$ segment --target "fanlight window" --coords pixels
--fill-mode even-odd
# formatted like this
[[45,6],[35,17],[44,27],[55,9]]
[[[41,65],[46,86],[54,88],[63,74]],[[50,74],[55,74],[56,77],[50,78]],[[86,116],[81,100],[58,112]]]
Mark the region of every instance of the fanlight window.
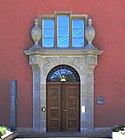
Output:
[[61,81],[62,82],[67,82],[65,81],[69,82],[73,82],[80,81],[80,78],[76,70],[69,66],[65,65],[60,65],[52,69],[49,73],[47,77],[47,81],[52,82],[57,82]]
[[76,15],[69,13],[58,13],[54,15],[44,15],[40,16],[40,21],[42,28],[42,37],[41,44],[43,48],[81,48],[85,46],[85,41],[84,36],[86,20],[87,20],[87,16],[85,15]]

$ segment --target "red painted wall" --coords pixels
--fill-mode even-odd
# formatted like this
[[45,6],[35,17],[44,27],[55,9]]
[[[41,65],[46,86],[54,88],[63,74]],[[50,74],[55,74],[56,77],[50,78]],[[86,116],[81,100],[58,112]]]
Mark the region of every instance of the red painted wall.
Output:
[[93,20],[93,24],[96,30],[96,37],[94,41],[95,46],[104,50],[104,53],[100,56],[99,60],[99,64],[95,70],[95,102],[97,96],[104,96],[105,100],[104,105],[98,105],[95,103],[95,127],[110,126],[117,124],[125,123],[125,108],[124,110],[125,103],[124,98],[125,100],[125,60],[124,62],[125,57],[124,53],[125,49],[124,43],[125,37],[125,15],[124,17],[125,9],[125,0],[60,0],[0,0],[0,65],[0,123],[5,125],[9,125],[10,104],[9,81],[13,79],[18,80],[17,111],[17,123],[18,127],[32,127],[32,72],[30,67],[28,64],[28,57],[24,55],[23,50],[32,46],[32,41],[30,37],[30,31],[33,25],[33,21],[38,15],[43,14],[52,14],[56,11],[71,11],[75,14],[88,14]]

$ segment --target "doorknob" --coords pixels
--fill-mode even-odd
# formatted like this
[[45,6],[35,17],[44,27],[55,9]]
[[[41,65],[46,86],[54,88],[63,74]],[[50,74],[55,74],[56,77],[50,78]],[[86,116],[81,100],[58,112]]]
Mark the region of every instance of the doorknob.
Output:
[[63,110],[65,112],[68,110]]

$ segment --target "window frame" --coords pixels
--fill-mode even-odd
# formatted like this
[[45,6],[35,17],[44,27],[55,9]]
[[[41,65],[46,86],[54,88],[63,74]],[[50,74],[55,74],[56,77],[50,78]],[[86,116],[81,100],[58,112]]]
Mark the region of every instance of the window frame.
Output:
[[[87,23],[88,15],[86,14],[72,14],[72,12],[62,11],[58,12],[53,13],[55,14],[49,14],[39,15],[38,17],[39,21],[39,25],[41,28],[42,30],[42,21],[45,19],[54,20],[54,47],[44,47],[43,45],[43,41],[41,37],[40,43],[40,47],[41,45],[42,49],[80,49],[84,48],[84,47],[87,43],[85,39],[85,28],[87,27]],[[58,41],[57,38],[57,29],[58,31],[57,24],[57,17],[62,15],[63,16],[69,16],[69,47],[62,47],[62,48],[57,46],[58,43],[56,42]],[[82,47],[73,47],[72,44],[72,20],[81,20],[79,19],[83,19],[84,23],[84,46]],[[43,37],[43,34],[42,35]]]

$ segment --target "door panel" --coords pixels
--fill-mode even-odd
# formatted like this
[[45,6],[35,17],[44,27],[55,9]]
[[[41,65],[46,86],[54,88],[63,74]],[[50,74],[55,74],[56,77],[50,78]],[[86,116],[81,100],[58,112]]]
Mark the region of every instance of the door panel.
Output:
[[80,119],[79,118],[80,114],[79,110],[80,106],[79,91],[79,82],[48,82],[47,85],[47,130],[50,131],[79,131],[79,123]]
[[65,96],[66,100],[65,98],[66,102],[66,111],[67,109],[66,114],[66,130],[68,131],[73,130],[71,131],[75,130],[79,130],[79,84],[75,83],[72,83],[68,84],[68,82],[65,86],[65,90],[66,90],[65,94],[66,94]]
[[49,87],[47,84],[47,121],[48,131],[51,130],[55,131],[62,130],[59,128],[61,128],[60,124],[61,118],[60,114],[61,106],[60,98],[61,90],[61,86],[57,84],[56,85],[54,84],[49,84]]

